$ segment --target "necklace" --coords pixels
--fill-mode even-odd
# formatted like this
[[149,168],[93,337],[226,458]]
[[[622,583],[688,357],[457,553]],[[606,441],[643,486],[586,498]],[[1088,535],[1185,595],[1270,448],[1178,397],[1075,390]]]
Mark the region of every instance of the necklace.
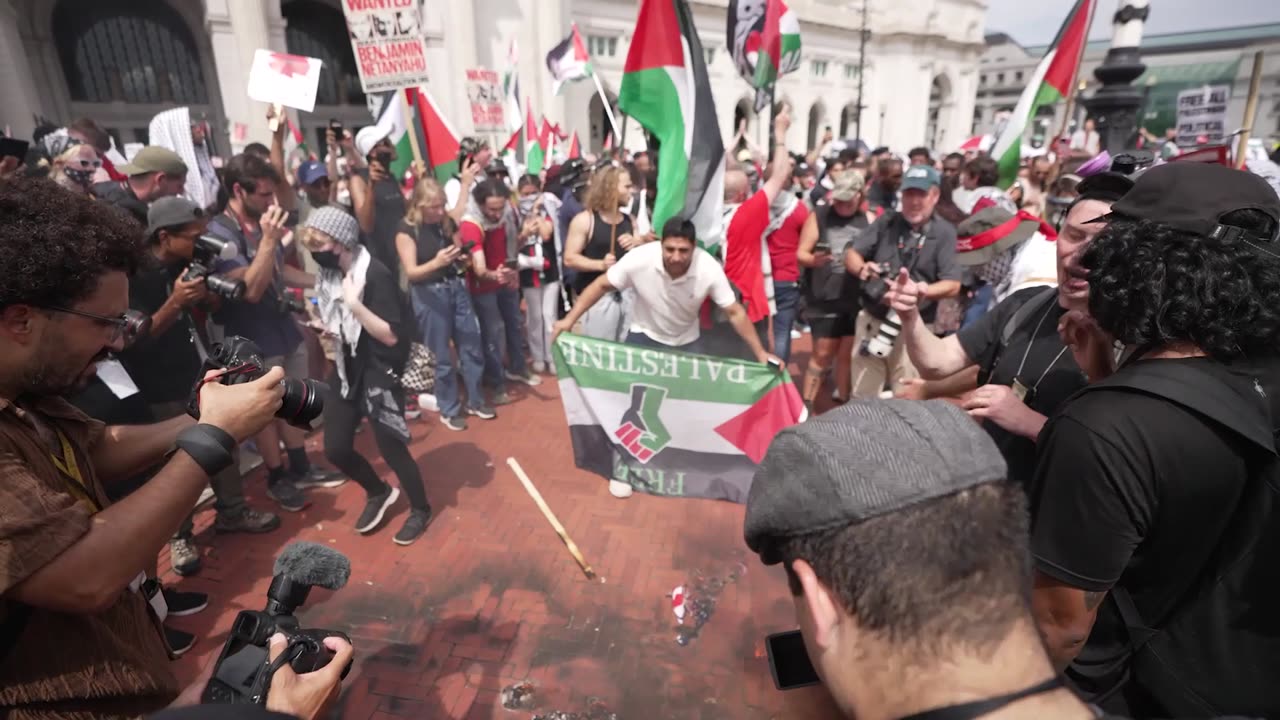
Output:
[[1019,399],[1026,402],[1028,397],[1032,396],[1038,390],[1038,386],[1056,365],[1068,349],[1065,345],[1051,363],[1047,366],[1033,385],[1029,389],[1022,383],[1021,379],[1029,354],[1044,323],[1054,306],[1050,303],[1042,314],[1031,336],[1020,362],[1014,381],[1014,388],[1015,394],[1021,393]]

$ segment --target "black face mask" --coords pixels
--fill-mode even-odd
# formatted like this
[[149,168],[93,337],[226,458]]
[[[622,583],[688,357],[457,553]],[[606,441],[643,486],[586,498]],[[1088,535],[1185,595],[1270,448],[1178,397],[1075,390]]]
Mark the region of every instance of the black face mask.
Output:
[[326,269],[335,270],[341,270],[340,258],[338,254],[330,250],[322,251],[312,252],[312,257],[319,266]]

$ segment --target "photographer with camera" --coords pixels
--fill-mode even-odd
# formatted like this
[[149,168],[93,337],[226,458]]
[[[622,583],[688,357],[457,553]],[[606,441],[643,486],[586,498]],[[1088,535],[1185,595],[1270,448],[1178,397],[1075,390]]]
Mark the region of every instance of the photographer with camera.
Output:
[[[138,270],[129,280],[130,308],[151,317],[150,331],[119,355],[157,421],[185,415],[192,381],[202,366],[202,348],[207,347],[207,339],[192,312],[208,310],[218,295],[225,301],[244,289],[242,284],[197,271],[201,266],[210,267],[217,254],[208,246],[219,243],[215,238],[202,238],[210,218],[197,204],[183,198],[163,198],[150,207],[146,248]],[[220,533],[263,533],[279,527],[277,515],[252,509],[246,504],[238,462],[211,478],[217,514],[215,529]],[[194,541],[192,519],[189,514],[170,544],[170,560],[176,574],[184,576],[198,572],[202,561]],[[211,292],[211,286],[223,289],[220,293]]]
[[937,300],[955,296],[960,292],[962,271],[956,259],[956,228],[933,213],[940,197],[941,176],[935,168],[916,164],[906,172],[902,184],[901,210],[886,212],[845,250],[844,261],[847,271],[862,280],[862,310],[857,314],[852,371],[852,397],[873,398],[885,393],[888,382],[890,391],[898,389],[903,381],[916,377],[916,372],[899,337],[902,323],[887,301],[888,284],[904,267],[913,281],[929,283],[919,308],[922,322],[933,323]]
[[[306,349],[294,314],[306,309],[291,306],[284,287],[313,287],[315,277],[285,264],[281,241],[285,231],[286,213],[273,201],[280,177],[266,161],[244,153],[231,159],[224,170],[224,182],[232,196],[225,211],[211,219],[209,233],[219,239],[233,244],[239,253],[231,260],[220,260],[215,269],[230,280],[243,280],[246,290],[242,301],[224,303],[215,317],[223,324],[227,335],[245,336],[262,348],[268,367],[283,367],[292,378],[307,378],[309,367]],[[254,441],[268,471],[267,494],[288,512],[301,511],[308,503],[300,488],[340,486],[345,480],[336,473],[311,466],[305,450],[305,431],[282,422],[267,425]],[[278,448],[282,439],[287,450],[288,471]]]
[[[146,427],[104,426],[75,410],[61,397],[86,383],[96,360],[123,349],[146,326],[146,319],[129,310],[128,277],[137,267],[139,248],[136,224],[114,210],[40,180],[0,182],[0,267],[0,556],[8,558],[0,568],[0,708],[14,718],[131,718],[161,709],[180,696],[160,627],[165,609],[156,585],[142,576],[188,514],[210,478],[231,465],[235,445],[258,432],[281,406],[283,372],[271,371],[256,381],[230,387],[210,381],[200,391],[201,423],[184,416]],[[153,479],[118,503],[109,502],[107,488],[164,459],[171,457]],[[277,708],[293,711],[305,696],[298,684],[279,691]],[[182,697],[191,702],[203,690],[201,681]]]

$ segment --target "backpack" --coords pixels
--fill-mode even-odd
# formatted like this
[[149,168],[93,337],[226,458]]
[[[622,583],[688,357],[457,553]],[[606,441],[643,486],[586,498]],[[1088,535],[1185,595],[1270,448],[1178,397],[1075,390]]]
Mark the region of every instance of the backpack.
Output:
[[1127,590],[1118,586],[1110,592],[1128,633],[1127,668],[1122,679],[1099,698],[1109,697],[1131,682],[1162,706],[1163,716],[1201,717],[1231,713],[1264,717],[1280,717],[1280,687],[1275,678],[1280,665],[1280,622],[1273,618],[1280,591],[1280,457],[1274,418],[1265,422],[1255,414],[1240,411],[1246,402],[1236,390],[1218,378],[1183,363],[1147,363],[1142,374],[1127,373],[1088,386],[1075,395],[1092,392],[1140,393],[1161,397],[1197,413],[1211,423],[1234,434],[1248,445],[1246,453],[1250,476],[1233,519],[1200,577],[1194,579],[1164,618],[1142,617]]

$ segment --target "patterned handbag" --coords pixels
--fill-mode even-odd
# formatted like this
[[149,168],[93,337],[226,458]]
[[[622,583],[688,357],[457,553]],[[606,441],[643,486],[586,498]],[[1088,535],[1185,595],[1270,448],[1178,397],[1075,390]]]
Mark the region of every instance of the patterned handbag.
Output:
[[400,384],[407,391],[414,393],[432,393],[434,388],[436,360],[434,354],[421,343],[413,342],[410,346],[409,355],[400,378]]

